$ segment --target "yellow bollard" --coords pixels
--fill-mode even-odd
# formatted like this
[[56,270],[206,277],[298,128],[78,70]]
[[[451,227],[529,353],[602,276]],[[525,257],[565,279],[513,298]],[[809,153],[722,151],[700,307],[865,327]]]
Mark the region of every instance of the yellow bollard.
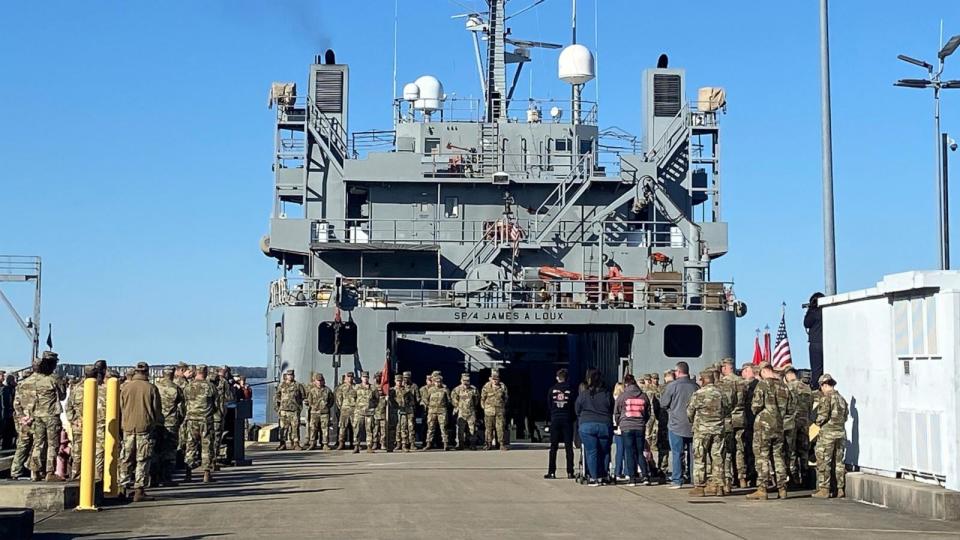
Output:
[[82,432],[83,439],[81,453],[80,498],[79,504],[75,509],[79,511],[93,511],[100,510],[94,504],[95,463],[96,453],[97,397],[97,382],[95,378],[86,378],[83,383],[84,400],[83,405]]
[[112,377],[106,380],[106,401],[104,447],[103,493],[105,497],[115,497],[119,495],[118,473],[119,451],[119,383],[117,377]]

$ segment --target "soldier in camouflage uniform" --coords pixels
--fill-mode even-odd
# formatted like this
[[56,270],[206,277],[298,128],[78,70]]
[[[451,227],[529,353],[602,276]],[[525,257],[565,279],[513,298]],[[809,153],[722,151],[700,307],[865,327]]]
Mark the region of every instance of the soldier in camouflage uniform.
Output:
[[[788,476],[783,451],[783,419],[787,412],[788,390],[768,364],[761,368],[762,379],[755,388],[751,408],[755,416],[754,427],[754,448],[757,470],[757,490],[746,497],[751,500],[767,500],[767,482],[773,479],[778,490],[778,498],[787,498],[786,480]],[[771,471],[771,459],[774,465],[775,478]]]
[[796,433],[796,420],[799,396],[796,390],[792,388],[787,384],[785,376],[788,370],[792,372],[792,367],[787,367],[780,374],[781,380],[787,390],[788,400],[783,424],[784,434],[783,444],[786,469],[792,481],[796,483],[799,479],[797,475],[796,466],[792,466],[792,462],[795,461],[796,455],[795,449]]
[[392,452],[392,448],[388,446],[387,442],[389,429],[388,408],[393,409],[393,405],[390,403],[391,397],[389,393],[385,394],[382,387],[378,385],[376,389],[378,397],[373,416],[373,435],[372,440],[375,445],[375,450],[383,449],[388,452]]
[[214,410],[213,419],[214,461],[214,470],[218,470],[219,467],[217,463],[220,457],[223,434],[223,426],[226,415],[226,398],[225,383],[218,370],[212,369],[208,369],[208,379],[215,389],[217,393]]
[[723,462],[724,442],[724,422],[730,416],[731,406],[727,396],[714,384],[714,371],[703,371],[700,376],[704,386],[692,395],[687,408],[687,416],[693,427],[693,446],[694,452],[693,479],[694,487],[690,492],[690,497],[701,497],[707,495],[723,495],[727,493],[724,480]]
[[186,436],[185,447],[186,481],[190,481],[192,477],[192,470],[198,467],[202,468],[204,475],[203,482],[210,482],[213,469],[213,462],[215,458],[212,428],[213,420],[213,411],[216,404],[216,391],[211,383],[206,380],[207,372],[207,365],[197,365],[195,371],[195,376],[183,389],[185,404],[184,432]]
[[[192,367],[181,361],[177,366],[174,377],[174,383],[183,390],[193,377],[194,371]],[[178,461],[183,460],[185,453],[186,436],[185,429],[185,422],[182,422],[178,439]]]
[[836,498],[845,498],[845,468],[844,459],[846,434],[845,427],[849,412],[847,401],[835,390],[836,382],[830,374],[824,374],[818,379],[820,395],[817,400],[815,424],[821,427],[815,447],[818,489],[811,497],[828,498],[831,494],[831,472],[837,488]]
[[429,388],[425,395],[426,399],[427,417],[427,433],[424,447],[420,449],[423,451],[428,450],[433,440],[434,433],[435,429],[439,428],[442,444],[445,451],[450,449],[449,443],[447,425],[447,410],[450,403],[450,398],[449,393],[446,387],[442,382],[442,376],[439,371],[434,371],[432,377],[433,386]]
[[402,449],[406,452],[410,452],[414,444],[415,434],[414,436],[417,391],[416,386],[412,382],[412,373],[408,371],[403,373],[400,383],[395,387],[394,391],[395,399],[397,403],[398,417],[396,439],[396,447],[398,450]]
[[[32,428],[34,403],[36,399],[36,393],[34,387],[35,378],[31,373],[17,385],[14,400],[15,425],[17,432],[17,443],[11,469],[11,479],[18,479],[23,473],[24,465],[28,463],[33,449],[34,442]],[[39,473],[31,468],[31,479],[40,480]],[[34,369],[38,363],[38,359],[33,362]]]
[[452,391],[451,396],[454,417],[457,417],[457,429],[459,434],[457,445],[459,449],[469,448],[471,450],[475,449],[476,443],[476,414],[479,401],[479,393],[477,388],[470,383],[470,373],[462,373],[461,378],[461,384]]
[[284,374],[283,381],[277,386],[275,408],[278,414],[280,434],[279,432],[280,443],[276,450],[287,450],[289,441],[289,449],[301,450],[299,433],[300,425],[300,415],[304,398],[302,385],[295,381],[295,370],[287,370]]
[[123,433],[123,450],[121,457],[119,485],[125,488],[133,487],[133,502],[144,501],[144,490],[150,478],[150,466],[155,445],[155,432],[162,422],[160,397],[156,388],[148,379],[149,366],[144,362],[139,362],[136,367],[132,376],[127,380],[120,393],[120,411],[121,429]]
[[[72,438],[70,455],[72,463],[71,472],[71,479],[78,479],[80,475],[83,435],[82,422],[83,418],[84,384],[81,380],[71,390],[66,402],[66,416],[71,425]],[[85,379],[98,377],[94,365],[84,366],[83,374]],[[96,465],[97,472],[102,471],[102,451],[97,454]]]
[[313,383],[307,391],[306,400],[309,410],[308,443],[308,450],[324,449],[329,435],[330,411],[334,404],[334,395],[330,388],[325,385],[325,379],[323,375],[316,372],[313,376]]
[[57,480],[56,471],[56,456],[59,448],[61,424],[60,415],[62,411],[61,402],[64,396],[61,382],[54,372],[58,359],[57,354],[48,351],[43,353],[37,368],[37,372],[32,375],[35,379],[32,386],[35,398],[33,405],[31,429],[34,443],[31,455],[31,468],[39,477],[44,475],[47,482]]
[[752,410],[752,404],[755,391],[759,381],[756,375],[755,366],[751,363],[746,363],[741,366],[740,375],[743,381],[744,397],[744,419],[743,442],[744,458],[746,466],[747,485],[749,486],[751,481],[756,479],[757,475],[756,463],[754,449],[754,438],[753,433],[754,429],[755,417]]
[[158,430],[156,456],[157,468],[156,475],[161,483],[168,486],[174,486],[172,475],[176,464],[177,450],[179,446],[179,437],[185,414],[185,404],[183,391],[174,381],[174,369],[171,365],[163,368],[163,376],[156,382],[156,387],[160,396],[160,411],[162,418],[162,423]]
[[366,443],[368,453],[372,453],[374,449],[373,430],[373,416],[379,396],[379,392],[376,387],[369,383],[369,372],[363,371],[361,375],[361,383],[355,387],[355,400],[353,424],[355,431],[353,453],[360,453],[360,433],[362,427]]
[[721,363],[721,377],[716,384],[731,404],[731,412],[725,424],[724,465],[724,489],[729,492],[734,485],[735,477],[739,482],[739,487],[748,488],[748,480],[744,439],[745,417],[745,408],[750,405],[746,400],[746,392],[744,380],[736,374],[734,360],[726,357]]
[[662,475],[660,451],[658,445],[659,435],[660,397],[662,391],[659,384],[659,377],[657,373],[650,373],[645,376],[646,386],[645,392],[650,400],[650,407],[651,417],[648,419],[645,432],[646,446],[650,453],[651,458],[648,463],[648,468],[652,477]]
[[[235,408],[230,406],[236,402],[236,396],[233,384],[233,377],[230,368],[226,365],[222,365],[218,371],[218,390],[221,395],[223,404],[222,407],[221,419],[218,426],[218,435],[217,439],[218,451],[217,456],[220,461],[226,462],[227,458],[227,436],[228,432],[233,430],[232,424],[235,412]],[[304,397],[307,391],[303,389]]]
[[[810,444],[809,429],[812,422],[812,416],[814,397],[814,393],[809,384],[809,376],[805,376],[802,380],[795,378],[797,374],[794,370],[793,375],[787,374],[787,385],[795,388],[798,396],[796,422],[796,437],[795,444],[797,467],[796,477],[800,484],[804,484],[809,475]],[[794,466],[791,462],[790,467]]]
[[348,430],[352,430],[352,439],[350,442],[352,446],[357,447],[358,440],[357,433],[358,429],[353,420],[354,412],[357,401],[356,385],[353,384],[353,373],[349,372],[345,374],[345,380],[338,389],[340,392],[336,399],[336,403],[339,413],[339,422],[338,443],[337,450],[343,450],[345,446],[345,439],[348,433]]
[[498,370],[491,370],[490,380],[484,386],[481,392],[480,404],[484,412],[485,426],[485,449],[489,450],[495,437],[502,451],[508,450],[506,416],[506,409],[508,401],[508,394],[507,387],[500,382],[500,376]]

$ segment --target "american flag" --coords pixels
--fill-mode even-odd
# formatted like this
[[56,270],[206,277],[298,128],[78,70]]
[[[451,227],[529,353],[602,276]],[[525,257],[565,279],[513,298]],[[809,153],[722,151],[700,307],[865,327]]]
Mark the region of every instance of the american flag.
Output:
[[775,368],[779,368],[792,363],[790,348],[786,330],[785,319],[785,313],[782,313],[781,320],[778,329],[776,339],[776,344],[772,356],[771,365]]

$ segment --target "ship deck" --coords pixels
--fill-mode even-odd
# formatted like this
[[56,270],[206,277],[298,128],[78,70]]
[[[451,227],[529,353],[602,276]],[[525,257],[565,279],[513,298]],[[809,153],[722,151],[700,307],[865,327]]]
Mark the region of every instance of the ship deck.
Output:
[[914,538],[958,538],[960,530],[956,523],[926,520],[850,501],[810,499],[808,491],[792,492],[788,501],[748,502],[741,496],[690,500],[687,490],[670,490],[665,486],[588,488],[567,480],[543,480],[546,457],[545,446],[520,447],[510,452],[453,452],[352,454],[340,452],[273,452],[260,445],[248,449],[255,464],[244,468],[228,468],[218,473],[216,483],[207,486],[195,483],[174,488],[149,490],[154,501],[106,507],[99,513],[62,512],[37,516],[36,538],[153,538],[176,539],[219,538],[263,538],[277,535],[310,538],[544,538],[624,538],[642,535],[651,538],[814,538],[893,538],[904,535]]

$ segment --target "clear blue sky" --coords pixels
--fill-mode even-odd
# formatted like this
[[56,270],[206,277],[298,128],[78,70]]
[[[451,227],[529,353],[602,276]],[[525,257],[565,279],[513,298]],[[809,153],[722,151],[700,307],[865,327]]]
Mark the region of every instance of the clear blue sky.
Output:
[[[393,1],[342,2],[228,1],[203,2],[6,2],[0,9],[0,253],[37,254],[45,259],[43,323],[53,322],[56,348],[71,363],[104,357],[116,362],[182,360],[264,365],[266,353],[264,314],[267,284],[277,271],[256,245],[266,231],[271,204],[272,113],[264,107],[271,80],[304,80],[311,57],[330,44],[351,68],[351,128],[389,128],[392,79]],[[597,19],[593,0],[580,0],[580,41],[594,48],[598,18],[600,122],[640,133],[640,72],[662,52],[688,71],[689,89],[708,84],[727,88],[730,114],[723,118],[724,216],[730,224],[730,253],[713,266],[713,279],[735,279],[737,294],[749,304],[749,315],[738,323],[738,357],[750,358],[754,328],[777,324],[781,301],[787,301],[789,332],[799,366],[807,363],[800,304],[822,285],[818,23],[817,1],[732,3],[601,0]],[[899,52],[933,60],[942,17],[946,35],[960,33],[960,6],[956,2],[913,0],[832,2],[832,46],[838,278],[841,291],[872,286],[883,274],[937,265],[931,93],[892,87],[895,78],[923,76],[920,70],[894,59]],[[479,94],[469,35],[448,16],[465,10],[451,1],[400,0],[399,83],[429,72],[441,78],[448,94]],[[550,0],[511,22],[516,37],[564,42],[569,38],[569,0]],[[556,51],[535,51],[534,95],[563,97],[567,91],[555,78]],[[30,349],[6,312],[0,314],[0,364],[23,364]],[[944,128],[960,135],[960,90],[945,98]],[[960,79],[960,53],[947,65],[947,76]],[[24,311],[30,296],[6,286]],[[514,11],[530,2],[513,0]],[[584,93],[594,98],[595,82]],[[531,84],[525,76],[521,97]]]

